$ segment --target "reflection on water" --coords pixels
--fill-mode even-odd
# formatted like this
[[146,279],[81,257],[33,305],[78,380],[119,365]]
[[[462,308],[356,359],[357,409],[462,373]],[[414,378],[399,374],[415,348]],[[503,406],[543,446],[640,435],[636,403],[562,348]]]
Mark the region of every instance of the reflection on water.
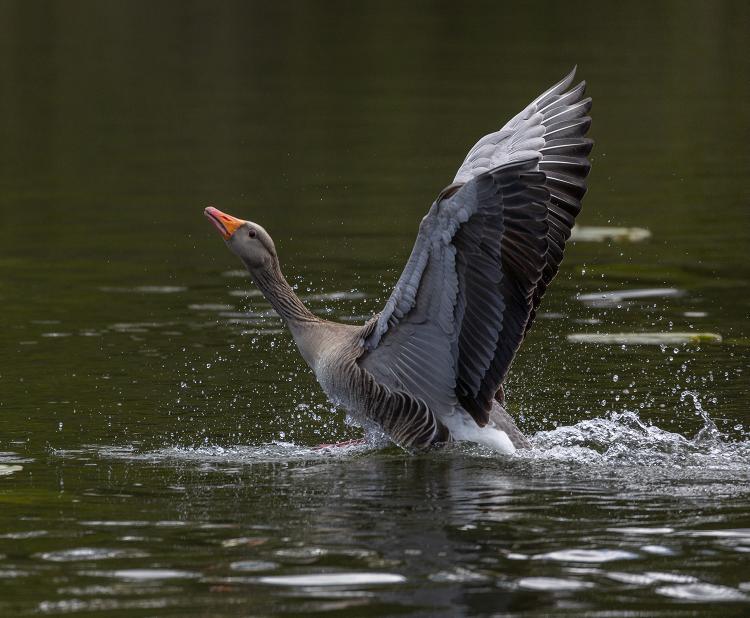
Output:
[[[394,3],[18,2],[0,2],[0,296],[0,615],[298,615],[337,612],[343,615],[484,616],[557,613],[574,616],[745,615],[750,601],[750,369],[748,347],[750,221],[743,181],[750,165],[746,37],[750,14],[744,3],[581,4],[536,6],[483,3],[460,8],[426,2]],[[576,63],[594,98],[594,162],[580,227],[506,384],[509,406],[535,447],[509,458],[461,444],[414,457],[379,444],[319,449],[316,445],[361,437],[324,398],[278,319],[203,218],[207,203],[260,223],[273,234],[288,278],[316,314],[360,324],[379,310],[408,255],[420,219],[477,138],[495,128]]]
[[[134,548],[161,546],[180,529],[179,538],[199,536],[212,547],[221,546],[226,561],[216,565],[212,553],[196,558],[191,572],[155,569],[80,570],[86,580],[192,579],[245,604],[249,592],[290,610],[303,600],[321,612],[336,598],[382,608],[383,597],[373,590],[391,588],[402,610],[426,605],[436,611],[491,586],[494,602],[523,603],[524,591],[545,592],[542,606],[563,608],[572,593],[587,593],[580,601],[587,607],[599,593],[616,595],[629,607],[657,607],[656,598],[667,597],[696,603],[749,602],[750,583],[738,571],[733,586],[702,578],[715,559],[739,567],[750,552],[750,527],[726,528],[726,522],[744,523],[732,513],[750,497],[750,442],[726,441],[692,394],[688,394],[704,422],[693,439],[643,423],[635,412],[614,414],[535,434],[532,449],[507,458],[471,445],[457,445],[418,457],[404,457],[400,451],[366,445],[334,449],[316,449],[284,442],[255,446],[169,447],[147,452],[136,447],[92,446],[52,454],[63,461],[97,461],[119,477],[126,469],[140,477],[154,473],[165,480],[181,519],[155,519],[79,521],[80,526],[129,545],[128,550],[80,547],[31,557],[81,562],[119,558],[124,567],[152,560]],[[418,603],[411,595],[397,595],[398,586],[412,584],[417,577],[432,592]],[[141,482],[133,480],[120,498],[137,499]],[[184,590],[173,583],[157,592],[168,599]],[[295,589],[294,602],[277,589]],[[263,488],[273,488],[272,500]]]
[[[750,495],[750,442],[728,442],[716,433],[710,417],[693,440],[644,424],[633,413],[607,419],[599,418],[535,435],[533,450],[510,458],[460,444],[416,457],[406,457],[397,449],[374,449],[370,446],[322,450],[282,443],[253,446],[172,447],[151,451],[134,446],[90,446],[52,453],[34,473],[79,487],[75,493],[34,494],[20,487],[11,511],[20,513],[20,504],[35,504],[40,513],[52,502],[62,516],[53,520],[19,516],[14,526],[18,531],[0,536],[0,549],[5,553],[0,580],[34,582],[54,573],[58,586],[54,595],[34,605],[41,612],[88,611],[107,609],[209,607],[219,602],[251,611],[326,611],[332,608],[369,607],[368,611],[491,612],[498,604],[563,610],[570,602],[579,608],[596,607],[597,599],[616,596],[624,611],[658,611],[662,598],[701,604],[750,602],[750,584],[742,567],[750,550],[750,530],[742,508]],[[717,561],[733,570],[719,582],[712,576]],[[122,519],[123,507],[140,518]],[[34,552],[40,543],[55,550]]]

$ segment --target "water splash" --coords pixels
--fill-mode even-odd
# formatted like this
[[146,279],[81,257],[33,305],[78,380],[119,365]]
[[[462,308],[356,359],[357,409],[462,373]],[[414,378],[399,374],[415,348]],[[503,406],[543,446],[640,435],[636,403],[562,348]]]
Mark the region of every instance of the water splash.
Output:
[[[602,417],[584,420],[574,424],[536,433],[530,438],[532,449],[518,451],[511,459],[474,444],[459,443],[429,452],[426,456],[447,457],[464,455],[496,459],[526,468],[528,463],[538,472],[538,465],[585,472],[590,467],[605,467],[615,472],[636,468],[648,468],[658,475],[674,478],[675,474],[702,476],[707,472],[728,473],[738,479],[750,481],[750,440],[729,441],[704,408],[698,392],[686,390],[680,394],[680,403],[692,403],[696,416],[701,419],[702,425],[692,438],[679,433],[665,430],[642,419],[636,411],[612,412]],[[55,451],[56,456],[79,456],[85,451],[106,459],[122,459],[169,463],[192,463],[204,465],[231,466],[293,461],[346,459],[379,452],[391,445],[378,434],[368,435],[366,443],[324,448],[303,445],[283,439],[261,444],[218,445],[209,443],[207,437],[199,445],[171,445],[145,451],[135,446],[112,446],[90,445],[81,451],[67,453]],[[394,456],[405,456],[399,449],[391,449]]]
[[548,431],[540,431],[531,438],[533,449],[529,451],[519,451],[518,456],[524,459],[554,461],[573,464],[590,465],[665,467],[673,469],[697,468],[729,471],[740,470],[747,472],[747,467],[750,463],[750,441],[727,441],[702,406],[698,394],[692,391],[683,391],[680,402],[692,399],[696,414],[703,420],[703,425],[692,439],[678,433],[667,431],[643,421],[636,411],[613,412],[605,417],[585,420],[570,426],[564,426]]
[[194,446],[171,446],[151,451],[139,452],[134,448],[108,446],[95,448],[99,456],[108,459],[122,459],[161,462],[215,464],[250,464],[333,459],[343,457],[350,457],[371,451],[373,447],[369,443],[336,448],[323,448],[304,446],[288,442],[276,441],[268,444],[227,446],[210,445]]

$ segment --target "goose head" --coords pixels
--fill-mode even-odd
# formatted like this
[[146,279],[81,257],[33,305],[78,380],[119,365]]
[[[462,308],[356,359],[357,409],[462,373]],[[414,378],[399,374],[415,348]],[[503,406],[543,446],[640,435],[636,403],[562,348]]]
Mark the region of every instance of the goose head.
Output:
[[225,241],[229,249],[242,260],[250,271],[267,268],[272,265],[277,258],[274,242],[266,230],[261,226],[253,222],[240,219],[225,213],[213,207],[207,207],[204,211],[205,215],[217,229]]

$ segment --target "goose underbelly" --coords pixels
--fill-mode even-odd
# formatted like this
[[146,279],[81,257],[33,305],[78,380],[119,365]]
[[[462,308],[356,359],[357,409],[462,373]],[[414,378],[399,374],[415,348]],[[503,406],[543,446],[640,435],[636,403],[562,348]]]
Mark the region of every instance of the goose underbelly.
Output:
[[492,421],[483,427],[479,427],[470,415],[462,409],[457,409],[455,413],[444,419],[441,419],[450,432],[452,438],[457,441],[464,441],[477,443],[504,454],[512,454],[516,452],[516,447],[506,432],[496,427]]

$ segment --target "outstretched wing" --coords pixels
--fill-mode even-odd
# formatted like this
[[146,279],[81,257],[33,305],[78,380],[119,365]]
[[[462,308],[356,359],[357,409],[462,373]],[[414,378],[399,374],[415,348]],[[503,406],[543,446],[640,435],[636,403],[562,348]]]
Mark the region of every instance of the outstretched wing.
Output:
[[438,199],[422,222],[415,247],[404,271],[365,345],[359,364],[385,383],[414,394],[436,410],[446,410],[458,401],[482,426],[488,422],[492,399],[523,337],[532,305],[533,294],[542,275],[547,251],[547,205],[550,193],[544,188],[545,174],[536,170],[537,159],[507,165],[477,176],[449,196]]
[[591,141],[582,138],[591,120],[586,116],[591,100],[581,100],[583,84],[565,93],[573,78],[572,73],[535,100],[500,131],[485,137],[472,149],[456,175],[456,181],[442,192],[421,224],[417,240],[406,267],[364,345],[365,351],[358,362],[381,382],[414,394],[436,411],[449,411],[459,402],[481,426],[488,422],[492,401],[529,326],[544,290],[556,273],[584,191]]
[[535,157],[539,159],[539,169],[547,175],[546,187],[550,192],[548,220],[549,224],[549,250],[543,275],[535,291],[532,313],[526,329],[531,327],[536,311],[547,287],[557,273],[563,256],[564,247],[581,207],[581,201],[586,191],[585,181],[590,169],[589,154],[593,146],[593,141],[585,137],[592,121],[588,115],[592,103],[591,98],[584,98],[586,83],[582,82],[569,90],[576,73],[575,67],[567,76],[540,95],[501,129],[482,138],[470,150],[455,177],[454,184],[464,183],[477,175],[504,164]]

